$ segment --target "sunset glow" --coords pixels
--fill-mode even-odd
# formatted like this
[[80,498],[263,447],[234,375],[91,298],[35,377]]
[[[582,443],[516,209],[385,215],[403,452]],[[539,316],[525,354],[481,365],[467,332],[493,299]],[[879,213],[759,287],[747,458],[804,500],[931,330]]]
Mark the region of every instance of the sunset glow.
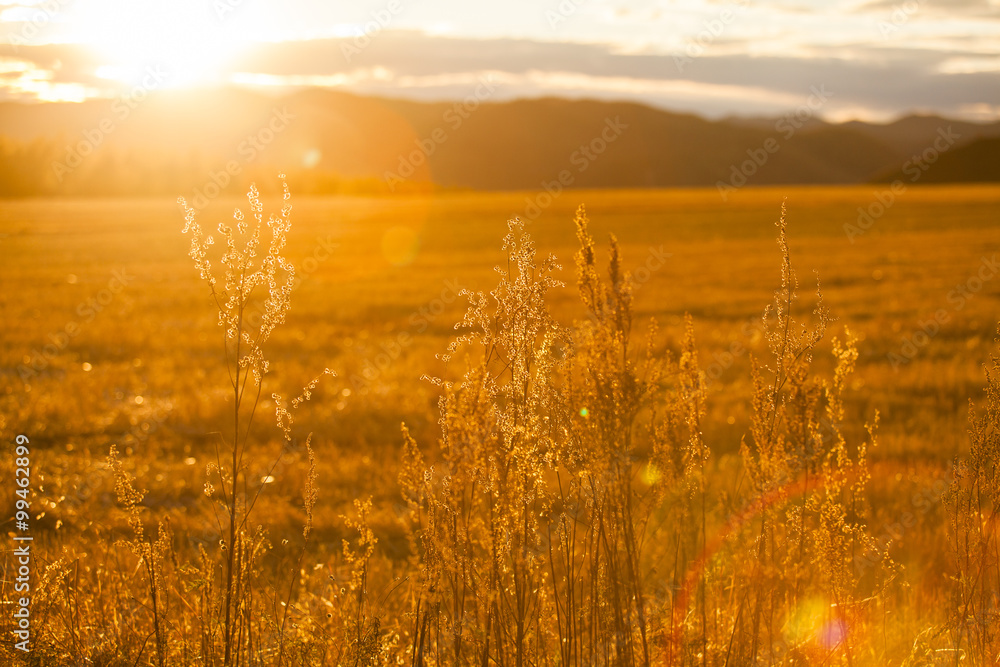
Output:
[[[77,99],[114,93],[112,84],[133,85],[150,65],[170,72],[163,88],[231,84],[287,89],[307,87],[334,88],[418,99],[452,99],[466,94],[469,81],[495,71],[506,83],[500,99],[563,93],[605,99],[627,99],[714,116],[779,112],[797,105],[807,84],[825,83],[839,95],[823,112],[826,117],[884,119],[915,111],[936,112],[981,119],[1000,117],[1000,92],[985,82],[1000,71],[1000,5],[997,0],[952,5],[939,0],[849,0],[806,4],[783,0],[719,3],[704,0],[627,2],[567,0],[542,4],[517,0],[496,8],[441,0],[413,5],[402,0],[366,2],[337,7],[315,0],[295,0],[281,5],[237,0],[163,2],[150,0],[80,0],[71,4],[54,1],[0,5],[0,24],[6,26],[7,57],[25,58],[45,74],[0,83],[0,94],[18,98]],[[892,86],[868,86],[873,77],[894,81]],[[87,55],[72,56],[74,46],[85,49]],[[57,45],[63,57],[50,56]]]

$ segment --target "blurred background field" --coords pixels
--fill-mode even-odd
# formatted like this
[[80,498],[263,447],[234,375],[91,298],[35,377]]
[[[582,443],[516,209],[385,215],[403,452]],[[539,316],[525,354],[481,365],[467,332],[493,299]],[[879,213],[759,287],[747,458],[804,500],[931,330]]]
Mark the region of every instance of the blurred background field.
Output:
[[[622,244],[625,266],[637,276],[636,322],[655,316],[672,346],[678,345],[684,313],[693,314],[701,361],[710,381],[706,438],[718,455],[735,455],[748,426],[749,357],[765,349],[755,324],[780,281],[774,223],[786,199],[793,260],[799,274],[802,315],[812,309],[817,273],[838,330],[846,326],[860,337],[858,371],[848,391],[849,424],[861,424],[879,410],[882,422],[874,485],[875,511],[888,516],[947,473],[949,461],[965,451],[968,402],[979,397],[984,381],[983,364],[993,348],[1000,283],[993,274],[976,283],[983,261],[995,257],[1000,188],[993,186],[934,186],[908,189],[865,233],[852,240],[845,231],[883,188],[869,187],[789,187],[741,190],[724,203],[714,189],[573,191],[563,193],[527,226],[542,251],[560,258],[567,287],[556,301],[557,316],[567,323],[582,315],[572,297],[573,210],[585,202],[598,240],[613,232]],[[84,531],[112,497],[90,492],[85,477],[117,442],[141,472],[151,503],[196,513],[213,436],[228,409],[220,330],[205,287],[190,264],[178,205],[169,199],[7,200],[0,210],[3,286],[2,396],[5,434],[26,433],[36,446],[39,489],[51,501],[43,525],[69,535]],[[508,217],[525,214],[527,194],[461,194],[412,198],[294,197],[288,254],[300,273],[288,321],[271,342],[272,369],[263,392],[293,395],[325,366],[334,370],[299,417],[302,434],[312,430],[322,465],[319,534],[333,541],[338,515],[353,498],[370,494],[385,501],[384,528],[391,533],[400,422],[406,420],[420,442],[436,437],[436,389],[420,376],[448,374],[438,359],[465,307],[459,289],[490,290]],[[302,474],[291,459],[287,475],[277,476],[267,501],[294,513]],[[908,360],[903,346],[943,309],[948,319]],[[219,200],[199,214],[209,230],[230,217],[238,200]],[[277,443],[268,418],[257,420],[261,448]],[[936,524],[912,540],[930,544]],[[278,198],[270,197],[265,212],[278,209]],[[893,368],[890,352],[906,360]]]
[[[885,439],[882,454],[945,460],[959,452],[966,402],[982,383],[981,368],[993,340],[1000,281],[976,279],[983,261],[994,258],[1000,188],[993,186],[913,187],[867,230],[851,239],[845,225],[857,225],[857,208],[874,203],[877,187],[814,188],[792,187],[744,190],[723,204],[715,190],[573,191],[564,193],[527,227],[543,253],[553,253],[568,268],[575,248],[571,214],[585,202],[598,240],[613,232],[622,244],[626,267],[637,276],[636,317],[654,317],[673,332],[687,311],[694,316],[704,359],[724,365],[732,344],[753,351],[759,341],[745,336],[779,284],[774,224],[786,199],[792,250],[804,300],[798,307],[808,313],[818,277],[833,315],[862,338],[858,379],[866,405],[884,411]],[[54,446],[67,436],[113,438],[125,427],[115,420],[135,416],[164,401],[172,406],[168,423],[193,429],[202,426],[190,387],[210,387],[219,346],[207,293],[189,264],[179,208],[173,201],[143,200],[29,200],[5,202],[2,209],[4,308],[3,393],[23,410],[7,427],[24,429]],[[489,290],[508,218],[524,214],[527,196],[513,193],[401,198],[293,197],[293,225],[288,252],[300,276],[287,326],[275,335],[273,388],[300,386],[325,365],[337,370],[347,400],[321,401],[311,411],[323,413],[321,430],[339,429],[334,440],[344,447],[395,440],[395,424],[406,415],[423,412],[431,389],[418,381],[447,341],[464,307],[458,289]],[[725,410],[745,372],[747,355],[739,353],[714,382],[715,409]],[[949,318],[909,362],[902,345],[941,309]],[[209,229],[230,218],[239,200],[214,201],[201,215]],[[365,414],[380,414],[391,434],[341,426]],[[63,347],[54,339],[73,321],[80,326]],[[566,298],[560,314],[565,322],[580,316]],[[722,442],[740,436],[739,414],[736,423]],[[387,350],[392,362],[375,364],[375,356]],[[119,273],[126,279],[118,294],[112,281]],[[888,355],[894,351],[905,360],[894,368]],[[573,270],[566,268],[562,278],[573,288]]]

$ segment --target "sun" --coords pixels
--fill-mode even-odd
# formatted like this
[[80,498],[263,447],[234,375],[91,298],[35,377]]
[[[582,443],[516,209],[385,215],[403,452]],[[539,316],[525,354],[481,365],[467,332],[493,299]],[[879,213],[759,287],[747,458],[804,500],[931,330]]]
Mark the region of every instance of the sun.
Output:
[[240,11],[237,0],[220,0],[213,2],[202,0],[82,0],[73,7],[73,23],[81,42],[89,45],[105,63],[96,73],[100,77],[132,84],[142,79],[151,67],[165,73],[164,87],[178,87],[219,83],[226,77],[225,65],[249,47],[251,41],[239,33],[239,23],[229,16]]

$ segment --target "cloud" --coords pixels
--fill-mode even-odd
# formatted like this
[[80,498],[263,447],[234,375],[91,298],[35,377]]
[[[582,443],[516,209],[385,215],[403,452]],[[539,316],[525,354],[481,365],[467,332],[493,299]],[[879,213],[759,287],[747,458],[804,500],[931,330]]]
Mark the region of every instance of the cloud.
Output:
[[[664,90],[685,85],[689,103],[692,91],[702,85],[706,100],[718,98],[718,88],[771,93],[777,108],[806,97],[812,87],[824,85],[836,95],[830,111],[840,106],[871,109],[876,115],[890,115],[915,110],[955,113],[962,107],[987,104],[1000,107],[1000,87],[995,86],[995,73],[989,68],[949,68],[946,63],[983,62],[984,56],[977,52],[945,51],[862,44],[831,52],[815,49],[778,56],[750,57],[723,47],[723,55],[702,55],[688,59],[682,54],[624,54],[607,45],[545,42],[505,39],[479,40],[432,37],[413,32],[388,32],[375,36],[368,46],[348,61],[341,49],[351,40],[326,40],[268,45],[237,64],[242,70],[279,76],[347,74],[359,70],[390,72],[394,81],[446,75],[471,75],[484,72],[503,73],[508,86],[536,89],[542,75],[565,77],[572,74],[581,94],[604,96],[611,92],[663,106]],[[740,112],[738,94],[734,94],[732,112]]]
[[937,15],[945,15],[952,18],[979,19],[983,18],[994,19],[1000,19],[1000,3],[993,0],[870,0],[855,7],[854,11],[866,13],[871,12],[884,13],[896,10],[909,11],[909,13],[924,12]]
[[[840,118],[850,113],[882,119],[915,111],[968,116],[967,110],[1000,109],[1000,87],[996,86],[996,56],[973,48],[936,50],[887,44],[858,43],[831,50],[818,47],[789,49],[787,54],[747,56],[748,46],[739,39],[720,40],[713,50],[689,58],[686,53],[623,53],[612,45],[508,39],[468,39],[431,36],[418,31],[386,31],[370,35],[367,42],[353,38],[267,43],[251,49],[228,64],[230,82],[265,87],[333,87],[362,93],[418,99],[443,99],[467,96],[484,76],[491,76],[502,84],[496,99],[546,95],[632,100],[712,116],[782,112],[800,105],[815,87],[823,86],[834,95],[820,114]],[[51,81],[99,88],[109,83],[96,76],[101,61],[77,45],[49,45],[17,48],[0,47],[0,56],[15,57],[52,73]]]

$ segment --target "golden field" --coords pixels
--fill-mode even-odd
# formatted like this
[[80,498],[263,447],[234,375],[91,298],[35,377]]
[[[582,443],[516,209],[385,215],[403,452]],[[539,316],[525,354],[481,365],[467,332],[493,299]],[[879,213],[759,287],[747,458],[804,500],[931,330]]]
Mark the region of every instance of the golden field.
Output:
[[[415,464],[399,427],[404,421],[427,466],[462,459],[448,448],[491,420],[455,398],[453,422],[438,415],[441,387],[423,376],[458,381],[479,348],[441,360],[468,303],[461,290],[490,293],[508,262],[501,246],[509,218],[523,215],[535,193],[460,193],[411,198],[295,197],[284,256],[297,268],[287,317],[264,347],[269,366],[239,472],[250,498],[263,487],[248,524],[260,546],[248,560],[253,588],[241,659],[219,657],[225,513],[203,490],[219,471],[205,470],[232,432],[234,406],[218,309],[192,264],[180,206],[160,199],[6,200],[0,208],[2,334],[0,431],[6,443],[23,433],[30,439],[36,587],[34,664],[982,664],[997,646],[997,497],[982,499],[977,533],[987,546],[974,570],[962,564],[949,490],[957,462],[969,459],[969,402],[981,404],[1000,313],[1000,186],[914,187],[888,201],[883,186],[747,188],[722,201],[715,189],[565,191],[524,227],[542,257],[552,253],[560,266],[545,301],[555,323],[587,332],[588,313],[578,296],[576,207],[585,203],[602,281],[606,279],[609,234],[615,234],[630,282],[632,346],[591,332],[578,339],[580,368],[534,376],[539,362],[526,361],[524,380],[560,389],[544,400],[524,393],[524,410],[548,419],[549,402],[566,399],[566,442],[529,450],[539,461],[528,496],[541,499],[577,465],[572,442],[601,442],[577,416],[596,422],[601,394],[600,350],[622,350],[621,377],[642,377],[648,320],[660,323],[649,354],[665,368],[625,421],[611,403],[608,431],[636,429],[624,463],[621,514],[622,579],[608,582],[619,547],[580,547],[579,563],[593,568],[586,631],[557,620],[577,554],[553,562],[551,536],[536,544],[523,506],[519,545],[500,568],[493,533],[471,520],[463,534],[482,548],[450,552],[417,517],[434,507],[489,513],[476,500],[478,473],[468,472],[462,504],[425,490],[402,495],[399,476]],[[820,341],[787,365],[810,361],[788,384],[813,397],[802,431],[825,447],[832,428],[845,450],[805,464],[804,494],[752,481],[745,457],[762,415],[751,361],[766,377],[770,339],[760,319],[782,285],[782,253],[775,240],[783,200],[787,207],[788,251],[799,282],[791,317],[813,329],[817,281],[833,321]],[[687,459],[675,488],[659,461],[653,425],[660,394],[671,423],[706,452],[697,467]],[[276,394],[293,398],[326,368],[330,369],[298,410],[288,441],[275,423]],[[474,568],[491,561],[499,572],[486,594],[447,566],[464,559]],[[212,234],[246,199],[211,202],[196,218]],[[788,410],[787,440],[794,442],[797,399],[775,381],[773,415]],[[14,516],[14,454],[1,460],[5,517]],[[850,374],[833,358],[848,329],[856,339],[856,369]],[[530,511],[566,522],[568,501],[554,493]],[[638,617],[620,620],[600,590],[606,583]],[[821,549],[790,528],[793,516],[833,542]],[[480,368],[491,381],[514,383],[517,373],[493,361]],[[119,490],[127,474],[146,495],[131,510]],[[834,550],[847,565],[836,577],[816,574]],[[675,395],[685,382],[695,382],[698,408]],[[836,506],[850,545],[825,521]],[[877,447],[859,453],[878,412]],[[547,325],[526,329],[528,346],[546,338]],[[499,415],[513,405],[501,386],[493,400]],[[368,497],[372,507],[361,530],[352,518]],[[7,548],[3,586],[11,586],[15,564]],[[280,195],[267,195],[263,215],[280,210]],[[842,392],[842,419],[823,412]],[[496,602],[509,575],[510,612]],[[858,227],[859,207],[873,211],[885,211]],[[316,490],[315,508],[303,509],[305,489]],[[685,314],[690,314],[694,336],[685,343]],[[21,659],[7,637],[5,659]],[[259,326],[260,307],[245,318]],[[822,466],[841,465],[844,479]]]

